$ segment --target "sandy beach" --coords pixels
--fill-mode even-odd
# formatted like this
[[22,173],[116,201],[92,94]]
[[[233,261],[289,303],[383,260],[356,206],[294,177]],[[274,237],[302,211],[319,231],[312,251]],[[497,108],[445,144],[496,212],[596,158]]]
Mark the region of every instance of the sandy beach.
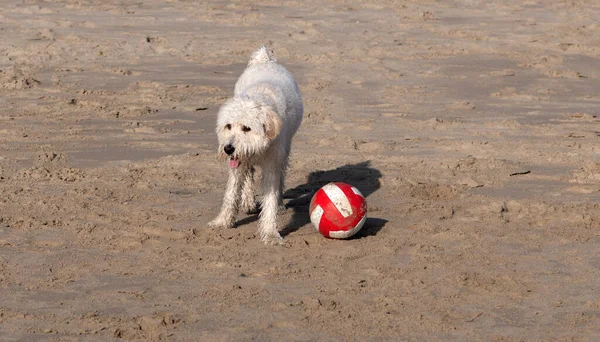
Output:
[[[600,341],[600,3],[596,1],[369,1],[157,1],[0,1],[0,341],[25,341]],[[257,216],[240,214],[236,229],[211,229],[206,225],[218,213],[227,177],[227,165],[216,158],[217,141],[214,129],[218,108],[229,96],[252,51],[265,44],[273,48],[279,61],[295,75],[304,97],[304,120],[293,143],[284,201],[288,209],[278,217],[288,247],[264,246],[256,236]],[[364,192],[370,216],[360,234],[349,240],[326,240],[309,222],[308,206],[312,193],[330,181],[348,182]]]

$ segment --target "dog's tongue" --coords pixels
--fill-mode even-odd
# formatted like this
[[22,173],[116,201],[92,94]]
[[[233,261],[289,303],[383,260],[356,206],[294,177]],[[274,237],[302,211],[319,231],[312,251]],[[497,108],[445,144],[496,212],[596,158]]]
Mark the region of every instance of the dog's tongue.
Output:
[[238,167],[239,165],[239,160],[237,159],[233,159],[232,157],[229,162],[230,168],[234,169]]

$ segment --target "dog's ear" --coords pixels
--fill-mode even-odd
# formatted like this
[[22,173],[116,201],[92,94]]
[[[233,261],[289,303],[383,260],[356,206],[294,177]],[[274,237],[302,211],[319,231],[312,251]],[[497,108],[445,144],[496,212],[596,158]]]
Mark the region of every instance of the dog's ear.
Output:
[[264,130],[267,137],[271,140],[275,139],[279,134],[281,130],[282,126],[282,121],[278,114],[271,108],[266,106],[262,108],[262,109],[266,117],[265,123],[263,125]]

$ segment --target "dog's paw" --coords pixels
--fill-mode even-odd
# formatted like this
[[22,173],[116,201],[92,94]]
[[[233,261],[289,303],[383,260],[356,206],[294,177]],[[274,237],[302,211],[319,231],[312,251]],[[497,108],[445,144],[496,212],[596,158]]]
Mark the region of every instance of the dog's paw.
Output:
[[269,237],[262,240],[265,245],[278,246],[286,247],[290,247],[290,246],[287,241],[280,237]]
[[217,218],[213,220],[208,223],[208,227],[215,229],[220,228],[232,228],[233,226],[233,224]]
[[270,232],[266,233],[260,232],[261,240],[264,244],[269,245],[285,246],[289,246],[287,243],[276,230],[275,232]]

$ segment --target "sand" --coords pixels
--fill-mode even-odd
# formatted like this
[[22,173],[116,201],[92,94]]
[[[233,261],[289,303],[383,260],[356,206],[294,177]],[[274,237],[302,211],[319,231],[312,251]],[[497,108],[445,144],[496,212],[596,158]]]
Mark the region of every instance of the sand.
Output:
[[[121,340],[214,341],[266,340],[279,341],[479,340],[484,341],[600,341],[600,4],[596,1],[265,1],[232,3],[225,1],[26,1],[3,1],[0,14],[0,340],[104,341]],[[285,202],[289,208],[278,218],[289,247],[265,247],[256,237],[256,216],[241,215],[236,229],[211,231],[206,225],[219,209],[228,167],[217,160],[214,127],[217,109],[228,97],[251,52],[264,43],[273,47],[279,60],[296,75],[305,99],[305,119],[294,141]],[[311,193],[330,180],[352,183],[367,196],[370,218],[357,237],[346,241],[328,240],[318,234],[309,223],[307,208]]]

